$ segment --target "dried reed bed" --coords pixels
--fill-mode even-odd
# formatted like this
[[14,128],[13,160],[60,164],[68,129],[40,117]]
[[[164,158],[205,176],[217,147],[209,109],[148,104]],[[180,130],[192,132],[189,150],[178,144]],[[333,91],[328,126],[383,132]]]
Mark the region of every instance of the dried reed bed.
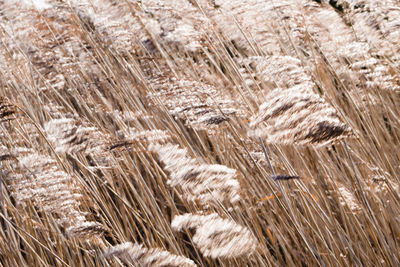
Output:
[[[5,266],[97,266],[186,264],[204,266],[399,265],[398,248],[400,234],[398,224],[400,208],[398,171],[400,164],[399,146],[398,49],[398,1],[276,1],[262,0],[234,1],[49,1],[3,1],[0,5],[0,64],[1,118],[1,202],[0,263]],[[260,128],[256,136],[264,136],[267,159],[258,140],[251,137],[252,127]],[[296,180],[272,180],[276,175],[299,176]]]
[[[51,221],[54,225],[48,230],[69,237],[77,238],[90,244],[102,244],[101,237],[106,228],[93,219],[97,209],[96,204],[88,198],[80,180],[73,174],[68,173],[58,157],[53,154],[48,154],[44,148],[40,146],[44,132],[27,116],[22,107],[18,107],[6,98],[2,98],[1,128],[2,132],[1,162],[2,176],[2,181],[8,188],[9,196],[12,200],[19,215],[27,223],[32,225],[32,229],[43,230],[43,225]],[[11,223],[4,217],[4,223]]]
[[[227,120],[229,115],[243,116],[243,109],[234,94],[227,92],[221,92],[211,84],[200,82],[187,75],[176,75],[172,63],[160,61],[155,64],[149,64],[148,59],[157,58],[164,53],[181,51],[188,53],[198,52],[206,46],[205,37],[207,27],[211,26],[209,19],[202,14],[191,4],[185,1],[169,2],[162,3],[158,1],[146,1],[139,4],[128,3],[114,4],[100,1],[99,5],[95,7],[90,3],[72,2],[72,5],[78,9],[80,14],[85,11],[80,9],[83,5],[91,11],[83,15],[96,33],[107,46],[120,55],[132,55],[139,56],[145,59],[138,62],[149,87],[147,92],[149,100],[156,105],[161,101],[169,111],[171,115],[183,119],[193,127],[207,129],[209,125],[215,125]],[[157,45],[160,51],[156,50]]]

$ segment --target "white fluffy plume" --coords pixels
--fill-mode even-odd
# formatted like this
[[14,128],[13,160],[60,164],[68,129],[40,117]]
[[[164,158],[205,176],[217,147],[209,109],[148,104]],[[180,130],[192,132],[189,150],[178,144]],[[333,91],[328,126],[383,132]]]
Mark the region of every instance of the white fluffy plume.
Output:
[[187,229],[195,229],[195,233],[192,240],[204,256],[215,258],[222,257],[226,258],[237,257],[251,254],[256,248],[257,242],[249,230],[231,220],[221,218],[218,214],[214,213],[209,215],[197,215],[189,213],[175,217],[171,223],[173,230],[180,231]]
[[294,87],[286,90],[275,89],[266,96],[268,100],[261,105],[259,109],[259,113],[252,118],[250,125],[257,130],[250,133],[267,138],[267,142],[286,144],[297,144],[301,145],[310,144],[323,144],[349,135],[350,131],[348,127],[340,121],[335,109],[322,99],[319,95]]
[[205,205],[215,202],[224,202],[228,201],[235,204],[240,198],[239,192],[240,188],[239,182],[235,179],[236,171],[223,165],[215,164],[205,164],[187,155],[186,149],[180,149],[178,145],[169,144],[165,145],[151,144],[148,149],[157,153],[160,159],[165,165],[165,169],[170,172],[170,179],[168,182],[172,187],[179,186],[184,192],[184,197],[190,201],[198,201],[200,204]]

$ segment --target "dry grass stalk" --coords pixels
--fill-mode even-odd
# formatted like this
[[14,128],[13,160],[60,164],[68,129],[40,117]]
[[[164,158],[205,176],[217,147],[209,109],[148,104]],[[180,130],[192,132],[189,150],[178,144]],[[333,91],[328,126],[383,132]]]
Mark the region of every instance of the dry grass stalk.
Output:
[[214,258],[229,258],[249,255],[255,251],[257,243],[252,233],[247,229],[231,220],[221,218],[218,214],[214,213],[209,215],[197,215],[191,213],[178,216],[175,216],[171,224],[173,229],[176,231],[195,229],[195,233],[192,240],[196,247],[201,251],[204,256]]
[[166,144],[168,145],[149,145],[149,150],[157,153],[161,161],[165,164],[165,168],[170,174],[170,179],[167,183],[173,187],[177,186],[183,189],[185,199],[191,201],[198,202],[203,205],[208,205],[212,203],[223,202],[236,203],[240,198],[239,192],[240,186],[236,178],[236,170],[227,167],[223,165],[213,164],[205,164],[187,155],[187,149],[180,149],[178,145]]
[[260,136],[267,137],[267,142],[285,144],[296,144],[300,145],[311,144],[323,144],[346,137],[350,135],[350,131],[348,127],[340,121],[336,111],[317,94],[305,91],[300,88],[293,87],[292,89],[283,90],[278,88],[269,93],[266,97],[268,100],[260,106],[258,114],[252,118],[250,126],[257,129],[251,133]]
[[142,245],[129,242],[114,246],[110,248],[104,253],[104,257],[107,258],[116,257],[122,261],[127,264],[133,264],[134,266],[147,267],[164,267],[168,266],[173,267],[188,267],[197,266],[193,261],[185,257],[172,254],[170,252],[157,248],[152,248],[148,249],[143,247],[143,245]]

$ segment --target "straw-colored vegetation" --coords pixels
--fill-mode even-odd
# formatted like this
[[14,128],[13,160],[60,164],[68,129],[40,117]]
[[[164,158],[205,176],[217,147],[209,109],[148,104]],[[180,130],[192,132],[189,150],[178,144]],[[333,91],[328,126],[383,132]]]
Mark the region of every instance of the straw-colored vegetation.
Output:
[[65,0],[0,0],[0,266],[400,266],[400,260],[400,48],[400,1],[347,0],[339,1],[317,0],[165,0]]

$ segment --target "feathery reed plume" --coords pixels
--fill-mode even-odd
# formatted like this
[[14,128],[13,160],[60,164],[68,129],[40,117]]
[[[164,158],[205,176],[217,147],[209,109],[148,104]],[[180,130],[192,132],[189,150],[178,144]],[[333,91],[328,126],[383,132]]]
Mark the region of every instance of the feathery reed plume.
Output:
[[[258,47],[263,48],[261,40],[270,34],[274,36],[267,41],[276,40],[275,50],[269,47],[263,51],[275,55],[282,55],[282,48],[287,49],[286,54],[291,55],[290,51],[294,48],[301,52],[307,57],[311,54],[315,54],[314,49],[315,44],[309,40],[311,36],[323,53],[345,84],[352,83],[359,86],[378,87],[383,89],[398,90],[400,85],[400,80],[392,64],[382,59],[382,54],[396,62],[400,61],[389,53],[383,54],[381,49],[371,49],[365,39],[361,39],[354,35],[354,29],[344,22],[342,18],[329,5],[310,2],[282,1],[267,5],[257,1],[246,1],[245,4],[222,3],[220,8],[228,14],[235,16],[246,33],[250,33],[249,39],[254,38]],[[257,34],[257,25],[262,25],[263,21],[270,21],[267,25],[279,24],[272,30],[265,25],[263,34]],[[370,58],[376,58],[374,65],[364,66],[362,72],[357,69],[353,69],[352,64],[356,63],[366,65]],[[236,27],[234,23],[228,24],[222,21],[218,24],[226,30]],[[257,12],[263,13],[257,19],[253,18]],[[274,71],[279,70],[273,64],[269,69]],[[241,16],[245,16],[244,23],[240,23]],[[253,20],[257,21],[249,26],[245,25]],[[389,45],[392,50],[396,49],[393,45]],[[241,33],[237,29],[236,35]],[[251,45],[245,44],[248,49]],[[281,76],[282,81],[286,76]],[[271,15],[265,16],[266,12]],[[331,3],[341,1],[330,1]]]
[[339,200],[341,205],[343,206],[347,205],[349,209],[353,212],[356,212],[361,210],[361,209],[358,202],[352,193],[344,186],[340,186],[339,188],[338,186]]
[[346,137],[350,135],[350,131],[348,127],[340,121],[335,110],[318,95],[301,89],[295,87],[286,90],[276,89],[270,92],[266,97],[268,100],[260,106],[258,114],[252,117],[250,124],[251,128],[257,128],[253,134],[267,138],[267,142],[286,144],[296,144],[300,145],[311,144],[322,144]]
[[147,267],[163,267],[167,266],[174,267],[190,267],[197,266],[193,261],[187,258],[180,256],[172,254],[170,252],[157,248],[152,248],[148,249],[143,247],[143,245],[142,245],[129,242],[121,244],[108,248],[104,254],[105,258],[117,257],[122,261],[127,264],[133,264],[134,266]]
[[148,144],[155,143],[162,143],[169,140],[171,138],[166,131],[155,129],[157,130],[148,130],[138,131],[137,129],[133,128],[129,128],[126,136],[125,139],[129,141],[140,141]]
[[4,0],[3,2],[8,5],[16,4],[20,4],[21,5],[25,8],[36,10],[40,11],[51,7],[51,5],[45,0],[36,0],[24,1],[26,0],[21,1],[9,0]]
[[[263,137],[267,137],[267,142],[286,144],[294,144],[303,145],[311,143],[318,144],[326,143],[350,135],[350,129],[340,121],[335,109],[328,104],[323,98],[313,92],[315,85],[305,70],[301,65],[301,61],[295,58],[288,56],[274,56],[270,57],[250,57],[249,60],[256,66],[253,66],[265,82],[279,87],[265,96],[266,101],[260,106],[258,114],[251,118],[250,127],[259,129],[254,132],[250,132],[250,135],[254,134]],[[289,89],[278,88],[281,87]]]
[[136,112],[128,110],[124,111],[119,111],[115,110],[112,112],[106,113],[114,120],[119,120],[123,122],[127,125],[129,125],[134,122],[139,120],[146,121],[151,121],[154,117],[150,115],[145,112],[141,111],[136,111]]
[[125,133],[122,131],[118,131],[118,135],[123,141],[118,142],[110,146],[110,149],[114,149],[118,147],[130,145],[134,145],[138,143],[140,143],[147,147],[149,144],[156,143],[164,143],[171,140],[171,136],[168,135],[166,131],[158,130],[150,130],[138,131],[137,129],[130,127],[127,133]]
[[79,1],[73,0],[69,2],[76,11],[79,17],[86,23],[93,26],[104,44],[122,54],[131,53],[136,53],[143,48],[149,52],[155,49],[150,37],[147,33],[145,29],[156,32],[159,27],[156,21],[148,21],[148,24],[144,28],[139,18],[135,16],[131,5],[127,2],[103,1],[97,1],[95,7],[91,1]]
[[194,159],[187,155],[187,149],[180,149],[178,145],[166,144],[168,145],[150,144],[149,150],[157,153],[161,161],[165,164],[165,168],[170,174],[170,179],[167,183],[173,187],[178,186],[183,190],[185,198],[190,201],[197,201],[203,205],[207,205],[211,203],[228,201],[234,203],[240,200],[239,190],[240,186],[235,177],[236,171],[223,165],[213,164],[205,164],[196,159]]
[[375,58],[369,58],[371,59],[356,62],[350,65],[351,69],[358,72],[358,73],[362,74],[362,77],[366,77],[359,83],[365,87],[375,89],[375,88],[387,90],[391,90],[400,91],[400,78],[396,74],[394,69],[389,65],[384,63],[380,60]]
[[161,31],[159,35],[165,44],[171,47],[176,47],[180,50],[194,52],[203,48],[203,40],[208,31],[207,27],[211,26],[207,17],[202,14],[196,7],[192,5],[190,1],[180,0],[170,0],[161,2],[157,0],[145,0],[147,1],[142,1],[140,6],[142,10],[140,16],[145,24],[151,17],[159,23]]
[[364,190],[369,191],[375,194],[378,194],[380,198],[389,193],[391,187],[398,195],[400,191],[400,185],[396,182],[387,178],[392,176],[387,172],[382,169],[382,168],[369,164],[362,160],[364,164],[365,170],[367,174],[368,172],[367,178],[365,181]]
[[175,216],[171,224],[172,228],[176,231],[181,231],[187,229],[195,229],[195,233],[192,239],[193,243],[197,246],[204,256],[214,258],[227,258],[238,257],[248,255],[254,252],[257,246],[257,242],[249,230],[231,220],[221,218],[218,214],[214,213],[209,215],[198,215],[189,213],[179,216]]
[[73,177],[59,168],[57,161],[47,156],[28,149],[15,149],[14,155],[18,162],[12,161],[10,165],[11,170],[6,178],[16,202],[21,205],[28,203],[32,203],[38,210],[55,216],[57,223],[64,227],[66,235],[84,238],[88,238],[99,235],[104,231],[102,225],[96,222],[87,220],[84,212],[80,211],[81,201],[83,197],[80,186]]
[[[379,86],[379,88],[400,91],[400,78],[399,74],[400,60],[399,52],[400,32],[400,11],[398,7],[398,1],[353,0],[353,1],[343,0],[345,1],[329,1],[331,5],[342,12],[347,23],[352,25],[351,29],[358,40],[365,42],[373,55],[374,59],[370,60],[366,58],[363,64],[361,60],[362,71],[367,79],[366,86],[371,87]],[[361,65],[357,63],[356,68]]]
[[95,127],[91,127],[85,124],[83,121],[71,118],[60,118],[58,119],[54,119],[46,122],[44,127],[48,137],[48,139],[53,145],[56,152],[63,153],[75,153],[82,152],[85,154],[100,154],[107,149],[107,136],[100,131]]
[[255,56],[249,57],[243,60],[243,62],[249,64],[252,69],[254,69],[256,76],[263,82],[267,85],[272,87],[289,88],[298,85],[302,85],[304,89],[312,89],[314,86],[310,76],[307,74],[306,69],[302,66],[302,62],[298,59],[291,56],[285,56],[280,55],[276,56],[271,56],[267,57]]
[[11,116],[14,115],[18,112],[17,111],[16,107],[12,104],[10,102],[7,98],[0,96],[0,122],[11,120],[15,117]]
[[[151,80],[151,84],[155,92],[148,97],[159,99],[160,102],[165,104],[171,115],[184,119],[188,124],[197,129],[201,129],[210,130],[210,125],[217,125],[227,120],[231,115],[241,116],[243,112],[239,105],[238,101],[234,101],[232,96],[222,94],[213,86],[193,80],[187,79],[178,79],[169,75],[165,77],[161,76]],[[159,102],[154,101],[156,105]]]

